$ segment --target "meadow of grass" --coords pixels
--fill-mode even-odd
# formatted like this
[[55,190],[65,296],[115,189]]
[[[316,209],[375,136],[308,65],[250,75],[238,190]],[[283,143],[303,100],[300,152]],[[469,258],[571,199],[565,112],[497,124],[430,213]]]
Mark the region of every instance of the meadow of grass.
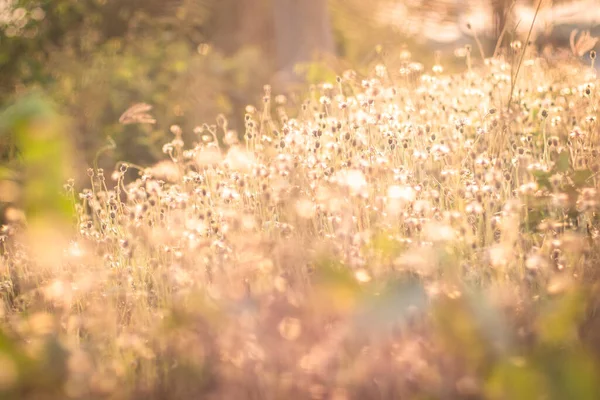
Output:
[[[456,53],[466,57],[465,73],[447,75],[439,64],[427,70],[406,53],[400,66],[378,65],[364,81],[348,70],[332,82],[311,86],[305,101],[295,109],[287,98],[266,87],[262,106],[246,108],[244,138],[229,129],[224,116],[193,131],[193,143],[178,125],[171,127],[172,140],[162,148],[166,159],[148,168],[120,161],[112,172],[90,167],[87,187],[79,192],[70,181],[63,188],[76,214],[67,244],[50,227],[42,237],[29,235],[30,212],[8,207],[0,238],[0,394],[3,399],[476,399],[597,399],[600,395],[600,319],[597,314],[599,253],[598,174],[600,167],[599,95],[595,70],[574,60],[551,63],[514,41],[509,54],[472,67],[470,48]],[[124,117],[122,122],[149,122],[149,108],[141,104]]]

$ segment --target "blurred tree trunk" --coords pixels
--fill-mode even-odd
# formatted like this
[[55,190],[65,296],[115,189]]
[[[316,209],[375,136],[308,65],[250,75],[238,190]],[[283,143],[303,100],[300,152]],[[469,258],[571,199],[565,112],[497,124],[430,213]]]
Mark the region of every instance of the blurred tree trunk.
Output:
[[270,5],[268,0],[237,0],[236,6],[238,10],[239,32],[240,37],[239,42],[243,44],[248,44],[260,47],[266,55],[271,52],[273,37],[273,24],[270,18]]
[[231,56],[244,47],[251,46],[258,48],[266,55],[271,56],[273,49],[273,26],[269,0],[212,0],[214,5],[211,20],[211,42],[226,54]]
[[334,42],[331,24],[326,0],[273,0],[276,61],[278,72],[277,81],[283,84],[295,82],[299,80],[293,69],[297,64],[313,61],[320,54],[334,54]]

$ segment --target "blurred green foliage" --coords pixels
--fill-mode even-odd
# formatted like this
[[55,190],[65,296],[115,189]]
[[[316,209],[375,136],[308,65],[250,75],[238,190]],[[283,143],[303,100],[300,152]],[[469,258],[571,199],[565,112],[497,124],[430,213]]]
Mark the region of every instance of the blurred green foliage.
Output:
[[[168,138],[169,125],[180,124],[189,133],[195,125],[211,120],[220,112],[231,114],[233,108],[239,108],[249,101],[248,94],[258,93],[266,79],[263,56],[259,49],[248,46],[227,53],[203,44],[211,41],[219,28],[210,26],[212,19],[222,12],[226,2],[210,0],[127,1],[113,0],[49,0],[43,1],[17,0],[6,6],[0,26],[0,105],[11,104],[19,95],[38,87],[60,106],[60,113],[71,117],[70,128],[75,134],[75,145],[82,150],[81,157],[90,162],[109,136],[115,139],[119,150],[103,165],[112,165],[113,160],[125,158],[142,163],[155,161],[162,145]],[[157,125],[118,125],[119,116],[132,105],[141,102],[153,104]],[[5,160],[11,155],[3,151]]]
[[18,152],[18,156],[9,162],[3,163],[0,178],[3,190],[9,190],[14,193],[4,194],[0,202],[0,211],[3,215],[6,207],[16,206],[23,210],[30,226],[40,223],[54,225],[52,229],[58,229],[57,224],[69,223],[74,214],[73,201],[61,193],[61,189],[73,172],[71,160],[73,152],[65,130],[64,119],[60,117],[51,101],[39,93],[32,93],[21,98],[17,102],[0,113],[0,138],[11,143],[9,152]]
[[[170,140],[169,127],[174,124],[182,125],[184,138],[192,139],[191,133],[196,126],[213,121],[220,112],[229,118],[229,127],[243,134],[243,111],[246,104],[259,104],[264,84],[269,83],[275,72],[272,25],[271,0],[13,0],[4,4],[0,19],[0,109],[14,102],[16,98],[32,89],[40,89],[59,106],[59,113],[70,117],[67,129],[74,132],[73,139],[80,159],[90,165],[97,151],[105,145],[108,137],[113,138],[117,146],[115,150],[102,155],[100,166],[108,167],[123,159],[145,165],[157,161],[162,144]],[[379,26],[376,18],[377,6],[386,0],[377,0],[369,6],[358,0],[330,0],[330,14],[336,45],[335,54],[318,63],[299,65],[298,72],[312,83],[324,80],[331,81],[345,70],[351,68],[364,71],[373,64],[382,62],[392,68],[403,48],[398,44],[405,40],[390,28]],[[133,124],[124,126],[118,123],[120,115],[131,106],[140,102],[152,104],[156,125]],[[430,50],[410,47],[423,59],[431,58]],[[2,143],[2,159],[11,157]],[[386,51],[374,51],[381,44]]]
[[[65,396],[64,387],[68,372],[68,351],[60,342],[57,337],[52,331],[52,327],[48,325],[49,331],[36,335],[35,340],[35,350],[30,349],[19,335],[11,334],[0,328],[0,395],[2,399],[13,400],[24,398],[31,396],[43,399],[59,398]],[[35,314],[29,318],[29,324],[48,323],[46,315]]]

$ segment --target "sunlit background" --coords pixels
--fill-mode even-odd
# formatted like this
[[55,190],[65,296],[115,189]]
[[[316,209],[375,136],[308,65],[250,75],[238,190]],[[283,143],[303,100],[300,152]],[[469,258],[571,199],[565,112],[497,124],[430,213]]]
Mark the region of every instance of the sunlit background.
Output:
[[[403,51],[410,50],[423,63],[433,65],[436,50],[452,63],[455,49],[466,44],[475,46],[474,33],[478,35],[485,52],[491,57],[500,32],[506,24],[506,40],[528,33],[537,3],[533,1],[518,1],[513,6],[509,0],[469,1],[434,0],[408,1],[378,0],[311,0],[307,1],[265,0],[56,0],[50,1],[2,0],[0,4],[0,104],[6,105],[21,93],[37,88],[53,99],[70,119],[69,128],[83,162],[89,163],[110,136],[119,148],[101,159],[108,165],[123,158],[142,163],[156,161],[169,126],[179,123],[187,133],[200,124],[212,121],[220,112],[231,119],[231,128],[240,129],[244,106],[260,102],[263,85],[269,83],[284,91],[298,79],[315,83],[324,78],[330,78],[350,67],[362,72],[383,61],[397,68]],[[545,0],[542,5],[532,38],[540,46],[552,45],[568,49],[570,32],[576,28],[598,32],[600,11],[595,0],[561,1]],[[132,105],[141,101],[153,105],[157,124],[122,127],[118,117]]]
[[0,0],[0,400],[159,400],[220,399],[597,400],[600,396],[600,100],[598,89],[600,37],[600,0]]

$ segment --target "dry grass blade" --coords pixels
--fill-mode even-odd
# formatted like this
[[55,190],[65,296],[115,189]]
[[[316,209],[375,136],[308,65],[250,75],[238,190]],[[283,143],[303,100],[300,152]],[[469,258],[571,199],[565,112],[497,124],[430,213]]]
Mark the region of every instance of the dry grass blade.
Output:
[[119,123],[123,124],[123,125],[139,123],[142,124],[153,124],[157,121],[149,113],[150,110],[152,110],[152,106],[148,104],[144,103],[137,103],[129,108],[123,113],[119,119]]
[[534,26],[542,4],[543,0],[540,0],[536,9],[529,31],[520,57],[518,67],[517,65],[517,70],[514,76],[511,87],[509,100],[508,102],[507,109],[510,109],[510,107],[519,72],[526,52],[531,35]]
[[469,22],[466,27],[472,32],[480,53],[480,55],[483,61],[485,61],[485,55],[482,44],[481,43],[478,37],[477,33],[473,28],[472,30],[472,26]]
[[[505,23],[499,36],[494,50],[492,58],[496,58],[500,49],[503,39],[506,33],[508,27],[508,23]],[[516,3],[516,0],[514,0],[511,4],[505,15],[505,20],[510,15],[511,15],[513,9]]]
[[592,37],[589,31],[583,31],[577,40],[574,40],[579,30],[575,29],[570,33],[570,46],[573,53],[576,57],[580,57],[595,47],[599,39],[596,37]]

